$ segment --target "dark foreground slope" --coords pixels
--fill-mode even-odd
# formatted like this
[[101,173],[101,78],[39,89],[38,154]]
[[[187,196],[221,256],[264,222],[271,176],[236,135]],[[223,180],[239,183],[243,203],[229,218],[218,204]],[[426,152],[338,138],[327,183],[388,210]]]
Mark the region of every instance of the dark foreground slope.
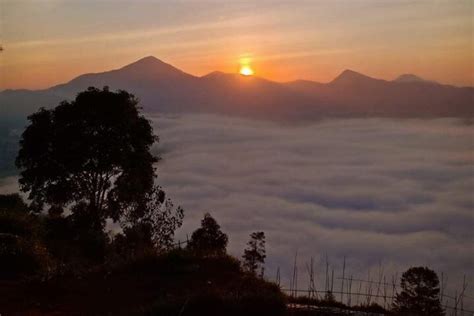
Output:
[[161,315],[283,315],[285,311],[285,303],[283,295],[277,286],[241,271],[238,261],[228,256],[217,258],[199,258],[189,255],[184,251],[178,250],[162,256],[149,256],[135,262],[109,269],[102,268],[81,276],[64,276],[45,281],[28,281],[18,282],[6,281],[0,282],[0,300],[1,312],[8,315]]

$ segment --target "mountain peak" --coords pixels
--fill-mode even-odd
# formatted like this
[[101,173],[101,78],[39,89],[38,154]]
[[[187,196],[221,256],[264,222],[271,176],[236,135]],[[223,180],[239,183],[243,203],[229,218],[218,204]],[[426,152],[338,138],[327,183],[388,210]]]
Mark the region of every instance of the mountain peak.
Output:
[[346,69],[330,83],[336,84],[334,83],[341,84],[347,84],[352,83],[363,80],[363,81],[372,80],[377,80],[372,78],[352,70],[348,69]]
[[143,77],[150,77],[167,75],[172,77],[181,76],[183,75],[193,77],[190,75],[185,73],[179,69],[153,56],[148,56],[138,60],[119,69],[121,71],[132,75],[134,74],[139,75]]
[[337,77],[340,78],[346,78],[363,77],[368,78],[368,76],[366,76],[360,73],[350,69],[346,69]]
[[416,75],[412,74],[403,74],[399,76],[394,80],[392,81],[397,82],[404,82],[409,83],[407,82],[411,82],[430,83],[435,84],[438,82],[426,80]]
[[172,67],[172,66],[168,64],[153,56],[148,56],[140,59],[134,62],[123,67],[122,68],[122,69],[136,67],[151,67],[162,66],[166,65]]
[[144,57],[139,60],[140,62],[140,60],[143,61],[149,60],[154,61],[160,61],[159,59],[152,55],[150,55],[145,57]]
[[345,70],[341,72],[340,76],[356,75],[361,75],[360,73],[350,69],[345,69]]
[[211,72],[201,77],[203,78],[207,78],[220,77],[225,76],[230,74],[226,73],[225,73],[221,71],[215,71]]

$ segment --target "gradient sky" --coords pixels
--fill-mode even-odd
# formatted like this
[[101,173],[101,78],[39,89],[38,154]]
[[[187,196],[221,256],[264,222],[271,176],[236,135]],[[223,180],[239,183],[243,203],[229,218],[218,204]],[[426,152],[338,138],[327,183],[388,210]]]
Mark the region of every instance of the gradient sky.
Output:
[[67,81],[78,75],[89,72],[97,72],[118,68],[145,56],[153,55],[191,74],[202,75],[215,70],[237,72],[241,58],[249,59],[257,75],[278,81],[305,79],[327,82],[348,68],[379,78],[392,79],[403,73],[414,73],[428,79],[458,85],[474,85],[473,52],[474,1],[408,1],[352,0],[324,1],[62,1],[40,1],[0,0],[0,41],[4,49],[0,54],[0,89],[13,88],[43,88]]

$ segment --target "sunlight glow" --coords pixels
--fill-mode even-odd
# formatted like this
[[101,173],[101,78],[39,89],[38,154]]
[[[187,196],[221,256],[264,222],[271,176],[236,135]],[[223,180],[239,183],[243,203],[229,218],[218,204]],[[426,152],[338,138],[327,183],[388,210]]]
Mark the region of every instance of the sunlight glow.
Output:
[[254,72],[250,67],[250,66],[245,65],[240,68],[240,74],[246,76],[251,76],[255,73]]

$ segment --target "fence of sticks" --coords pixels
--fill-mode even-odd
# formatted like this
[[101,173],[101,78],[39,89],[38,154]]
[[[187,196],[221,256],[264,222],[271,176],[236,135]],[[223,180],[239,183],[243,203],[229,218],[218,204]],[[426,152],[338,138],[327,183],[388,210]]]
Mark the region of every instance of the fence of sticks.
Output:
[[[397,293],[400,289],[398,283],[399,275],[396,273],[387,278],[384,272],[384,267],[380,264],[377,272],[375,276],[371,276],[370,270],[367,275],[367,279],[359,278],[347,274],[346,259],[344,256],[342,267],[342,274],[336,278],[335,273],[335,269],[330,265],[328,255],[325,256],[324,269],[324,284],[317,284],[315,261],[313,257],[310,258],[310,262],[305,265],[306,269],[304,275],[306,276],[308,285],[306,289],[298,287],[299,274],[297,261],[298,255],[296,252],[294,259],[292,274],[290,280],[289,288],[282,286],[281,279],[280,268],[277,268],[275,282],[280,288],[284,292],[292,299],[306,297],[306,308],[313,308],[322,301],[326,304],[328,299],[333,300],[334,305],[342,314],[346,310],[354,310],[354,307],[361,306],[369,306],[375,303],[387,310],[391,308]],[[474,306],[474,295],[467,294],[468,287],[468,283],[465,275],[461,289],[454,291],[454,294],[448,294],[446,290],[448,277],[441,271],[440,278],[440,300],[447,316],[474,316],[474,311],[464,305]],[[172,245],[175,248],[181,248],[189,243],[189,238],[187,235],[185,241],[180,240]],[[465,304],[466,300],[469,300],[471,304]],[[374,316],[378,313],[366,313]]]
[[[389,310],[392,307],[397,293],[400,289],[398,283],[398,275],[397,273],[387,278],[384,272],[384,267],[380,264],[376,274],[371,276],[370,272],[368,272],[367,278],[357,278],[347,273],[346,258],[344,257],[342,265],[342,273],[336,277],[334,268],[329,263],[328,257],[326,254],[324,265],[324,281],[317,283],[317,278],[314,259],[312,257],[309,263],[305,264],[306,270],[304,274],[306,279],[307,287],[305,289],[298,287],[299,274],[297,260],[297,252],[294,258],[293,269],[290,281],[289,288],[282,287],[281,283],[280,268],[277,269],[275,281],[280,287],[290,298],[294,302],[303,301],[307,307],[311,309],[320,305],[326,306],[331,303],[341,311],[346,310],[354,310],[354,307],[369,306],[376,304],[385,310]],[[474,296],[468,294],[468,284],[465,276],[460,290],[456,290],[453,294],[448,294],[446,290],[447,286],[447,277],[444,273],[440,273],[440,301],[446,312],[446,316],[474,316],[474,311],[469,306],[474,306]]]

